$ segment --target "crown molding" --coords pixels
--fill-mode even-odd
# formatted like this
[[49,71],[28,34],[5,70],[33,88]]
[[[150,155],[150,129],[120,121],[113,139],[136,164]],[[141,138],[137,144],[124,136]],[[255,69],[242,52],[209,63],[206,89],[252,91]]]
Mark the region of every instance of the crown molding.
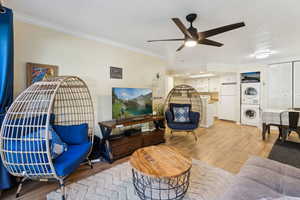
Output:
[[26,23],[43,27],[47,28],[63,33],[81,38],[95,41],[100,43],[109,45],[113,46],[132,51],[136,53],[158,58],[164,60],[165,62],[166,58],[162,56],[149,51],[148,51],[138,48],[125,44],[113,41],[112,40],[101,37],[96,36],[82,32],[76,31],[69,29],[63,27],[57,24],[51,23],[44,20],[37,19],[31,16],[23,14],[19,12],[14,12],[14,18],[18,20]]

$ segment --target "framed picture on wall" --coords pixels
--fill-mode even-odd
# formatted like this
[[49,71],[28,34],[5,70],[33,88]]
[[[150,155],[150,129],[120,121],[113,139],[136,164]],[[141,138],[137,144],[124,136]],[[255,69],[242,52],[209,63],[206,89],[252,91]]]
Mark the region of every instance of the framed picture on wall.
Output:
[[110,79],[122,79],[123,77],[123,69],[119,67],[112,67],[111,65],[110,70]]
[[28,63],[26,64],[27,70],[27,87],[36,82],[44,80],[46,78],[52,77],[54,76],[58,76],[58,66],[52,65],[42,64],[32,63]]

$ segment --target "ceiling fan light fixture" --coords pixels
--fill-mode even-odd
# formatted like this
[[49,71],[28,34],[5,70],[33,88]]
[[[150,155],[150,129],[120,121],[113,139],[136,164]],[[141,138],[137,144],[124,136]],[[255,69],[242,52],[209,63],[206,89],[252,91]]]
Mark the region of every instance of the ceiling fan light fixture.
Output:
[[183,34],[184,36],[183,38],[171,39],[149,40],[147,41],[149,42],[153,42],[174,41],[185,41],[182,45],[177,48],[176,52],[180,51],[185,47],[194,47],[199,44],[212,46],[219,47],[223,46],[223,44],[212,40],[208,39],[207,38],[226,32],[234,30],[242,27],[246,25],[245,24],[244,22],[235,23],[201,32],[198,32],[197,28],[193,27],[193,23],[196,18],[197,18],[197,14],[193,13],[192,13],[188,15],[187,14],[186,20],[190,23],[190,27],[188,28],[185,26],[179,18],[172,18],[172,20],[175,24],[180,30]]
[[184,44],[186,47],[193,47],[197,45],[197,41],[189,39],[190,40],[186,40]]

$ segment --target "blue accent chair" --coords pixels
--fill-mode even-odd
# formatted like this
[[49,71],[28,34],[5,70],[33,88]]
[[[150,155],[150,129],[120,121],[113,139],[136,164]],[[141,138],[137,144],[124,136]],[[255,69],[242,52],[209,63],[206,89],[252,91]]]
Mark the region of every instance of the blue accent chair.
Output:
[[[28,179],[44,181],[47,180],[55,180],[59,183],[63,200],[65,197],[65,179],[85,161],[92,167],[92,163],[89,158],[93,143],[95,122],[92,98],[86,83],[78,77],[72,76],[63,76],[59,77],[51,77],[34,83],[21,93],[10,106],[5,115],[0,132],[0,155],[4,166],[11,175],[21,178],[15,197],[19,197],[24,181]],[[0,114],[3,113],[0,109]]]
[[195,132],[194,131],[198,128],[200,119],[200,113],[191,111],[189,112],[189,122],[176,122],[174,121],[174,117],[173,108],[176,107],[184,107],[188,106],[190,109],[191,110],[191,105],[189,104],[179,104],[171,103],[169,104],[169,108],[165,113],[166,121],[168,126],[171,130],[171,134],[174,132],[178,131],[191,132],[194,136],[196,141],[197,139],[197,137]]
[[[79,125],[69,125],[65,126],[61,125],[53,125],[53,126],[60,138],[64,140],[68,145],[67,150],[55,159],[52,160],[53,166],[55,171],[53,171],[49,163],[49,159],[47,153],[47,149],[46,140],[41,140],[25,141],[27,136],[20,135],[21,129],[18,127],[11,129],[11,136],[16,139],[20,140],[3,141],[3,150],[5,150],[4,154],[10,167],[13,167],[15,173],[22,173],[26,172],[29,176],[37,172],[47,174],[51,174],[55,173],[62,180],[73,172],[79,167],[81,163],[87,160],[91,168],[93,168],[88,156],[92,146],[92,141],[89,140],[88,135],[88,123],[84,123]],[[31,125],[39,125],[39,121],[42,124],[46,124],[47,115],[40,116],[27,118],[22,118],[12,121],[17,124],[21,124],[27,121],[31,121]],[[55,119],[55,115],[51,114],[50,117],[50,123],[53,123]],[[21,189],[23,182],[27,179],[22,179],[19,187]],[[37,136],[38,132],[31,132],[27,131],[31,134],[36,134],[33,136]],[[20,196],[20,189],[18,189],[16,197]],[[69,133],[73,133],[68,136],[66,135]],[[39,178],[39,175],[35,176]]]
[[[49,164],[48,166],[49,159],[46,152],[47,152],[46,142],[45,140],[39,141],[31,141],[27,142],[22,140],[27,137],[25,136],[21,137],[18,133],[20,132],[19,128],[15,128],[12,131],[13,135],[21,140],[14,140],[9,142],[4,141],[4,148],[7,152],[4,153],[10,165],[17,164],[25,164],[25,166],[14,167],[17,172],[21,173],[25,171],[29,173],[36,172],[43,172],[49,174],[53,173],[53,172]],[[89,141],[88,136],[88,124],[84,123],[79,125],[62,126],[56,125],[53,126],[59,136],[64,139],[63,136],[66,138],[67,133],[72,131],[73,134],[70,134],[68,138],[69,140],[74,139],[74,141],[77,139],[77,143],[65,141],[68,145],[67,151],[61,154],[60,156],[53,160],[53,163],[56,174],[60,177],[65,177],[69,175],[79,167],[82,162],[86,160],[92,146],[92,142]],[[47,115],[42,115],[42,123],[46,124],[46,119]],[[31,118],[32,124],[33,126],[39,117],[34,117],[36,118]],[[51,114],[50,121],[54,120],[55,116]],[[27,119],[21,119],[19,121],[29,120]],[[42,154],[37,152],[45,152]],[[19,152],[17,153],[10,153],[12,152]],[[79,140],[76,138],[82,138]]]

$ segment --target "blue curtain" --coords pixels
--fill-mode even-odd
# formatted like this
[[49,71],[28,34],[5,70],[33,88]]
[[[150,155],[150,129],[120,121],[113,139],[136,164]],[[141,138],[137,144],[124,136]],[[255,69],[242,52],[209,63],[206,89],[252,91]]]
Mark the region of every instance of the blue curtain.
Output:
[[[0,125],[1,125],[5,115],[7,109],[13,101],[13,43],[13,14],[11,9],[5,8],[4,7],[5,13],[0,13]],[[0,158],[0,190],[7,189],[12,186],[12,180],[9,174],[3,165]]]

